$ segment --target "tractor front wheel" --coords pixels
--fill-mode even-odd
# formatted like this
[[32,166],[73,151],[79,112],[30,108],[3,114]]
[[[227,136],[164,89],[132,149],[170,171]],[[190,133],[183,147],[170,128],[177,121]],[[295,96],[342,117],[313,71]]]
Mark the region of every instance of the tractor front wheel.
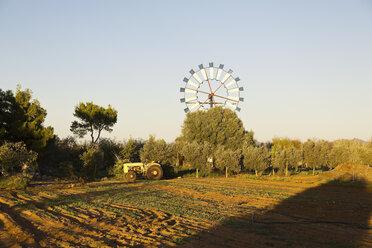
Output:
[[147,169],[146,174],[148,179],[151,180],[159,180],[161,179],[163,175],[163,171],[162,169],[159,165],[153,164],[155,165],[150,165]]
[[130,182],[135,182],[137,174],[136,176],[136,173],[133,171],[128,171],[128,173],[126,173],[126,179]]

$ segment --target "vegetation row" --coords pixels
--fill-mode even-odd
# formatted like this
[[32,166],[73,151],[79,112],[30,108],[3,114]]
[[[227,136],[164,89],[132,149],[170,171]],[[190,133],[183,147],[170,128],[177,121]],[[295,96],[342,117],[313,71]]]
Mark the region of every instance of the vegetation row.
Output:
[[[184,172],[193,172],[196,168],[204,175],[225,173],[227,169],[230,174],[251,173],[258,175],[265,173],[272,175],[279,172],[282,176],[306,170],[315,175],[316,169],[329,170],[347,161],[372,166],[372,139],[368,142],[357,140],[343,140],[331,141],[310,139],[304,142],[287,138],[275,138],[270,142],[263,143],[255,140],[253,131],[247,131],[235,112],[220,107],[216,107],[206,111],[198,111],[187,114],[182,127],[181,135],[171,144],[151,136],[147,140],[131,139],[122,142],[102,137],[102,131],[110,132],[117,121],[117,111],[109,105],[106,109],[91,102],[80,103],[75,107],[74,114],[76,120],[71,123],[70,130],[74,136],[60,139],[54,132],[53,127],[43,125],[47,112],[36,99],[32,99],[32,93],[29,89],[23,90],[18,86],[16,92],[0,90],[0,187],[6,187],[13,184],[24,185],[33,177],[81,178],[90,179],[111,176],[122,177],[123,173],[122,167],[124,162],[158,162],[162,165],[167,177],[179,176]],[[84,138],[88,134],[91,141],[78,142],[76,138]]]

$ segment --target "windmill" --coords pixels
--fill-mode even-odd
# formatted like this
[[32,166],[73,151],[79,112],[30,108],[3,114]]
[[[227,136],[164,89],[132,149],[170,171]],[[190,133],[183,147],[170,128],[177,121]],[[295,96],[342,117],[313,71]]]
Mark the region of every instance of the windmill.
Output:
[[180,92],[183,93],[183,97],[179,101],[186,104],[185,112],[200,110],[205,110],[217,106],[227,107],[237,111],[241,110],[238,106],[239,102],[243,102],[244,98],[239,95],[244,90],[243,87],[239,87],[238,82],[240,81],[239,77],[234,78],[232,74],[233,70],[225,70],[223,64],[220,64],[217,68],[213,63],[209,63],[209,67],[206,67],[202,64],[198,65],[199,69],[195,72],[192,68],[190,71],[190,76],[183,79],[185,86],[180,88]]

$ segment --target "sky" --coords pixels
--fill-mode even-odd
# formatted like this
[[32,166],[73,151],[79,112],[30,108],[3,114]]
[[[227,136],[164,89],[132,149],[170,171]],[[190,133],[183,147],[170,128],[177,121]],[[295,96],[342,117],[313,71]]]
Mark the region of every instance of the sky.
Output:
[[33,91],[33,95],[47,111],[46,125],[52,126],[56,134],[62,138],[72,135],[69,129],[73,119],[74,107],[81,102],[91,102],[106,107],[110,104],[118,111],[118,120],[112,133],[102,133],[103,137],[109,137],[119,141],[132,137],[147,139],[150,133],[171,143],[180,134],[185,115],[179,88],[184,86],[183,78],[200,64],[224,64],[226,69],[232,69],[245,90],[242,95],[246,100],[239,105],[242,111],[237,113],[247,130],[254,130],[257,141],[266,142],[277,136],[303,140],[310,138],[333,140],[357,138],[370,141],[372,133],[372,1],[362,0],[278,1],[274,0],[256,1],[219,0],[207,1],[107,1],[46,1],[0,1],[0,89],[15,91],[17,83]]

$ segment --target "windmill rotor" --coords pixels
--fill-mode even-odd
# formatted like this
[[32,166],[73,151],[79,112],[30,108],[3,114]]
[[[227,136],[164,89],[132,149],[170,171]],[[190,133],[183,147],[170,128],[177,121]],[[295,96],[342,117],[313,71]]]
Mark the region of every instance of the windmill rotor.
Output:
[[183,97],[180,98],[180,102],[186,104],[185,112],[201,110],[205,110],[217,106],[227,107],[233,110],[240,111],[239,102],[243,102],[245,98],[241,97],[241,92],[245,89],[237,84],[240,81],[239,77],[233,77],[233,70],[225,70],[223,64],[221,64],[217,67],[211,62],[208,67],[204,67],[204,65],[200,64],[197,71],[190,69],[190,75],[182,80],[185,84],[185,86],[180,88],[180,92],[183,93]]

